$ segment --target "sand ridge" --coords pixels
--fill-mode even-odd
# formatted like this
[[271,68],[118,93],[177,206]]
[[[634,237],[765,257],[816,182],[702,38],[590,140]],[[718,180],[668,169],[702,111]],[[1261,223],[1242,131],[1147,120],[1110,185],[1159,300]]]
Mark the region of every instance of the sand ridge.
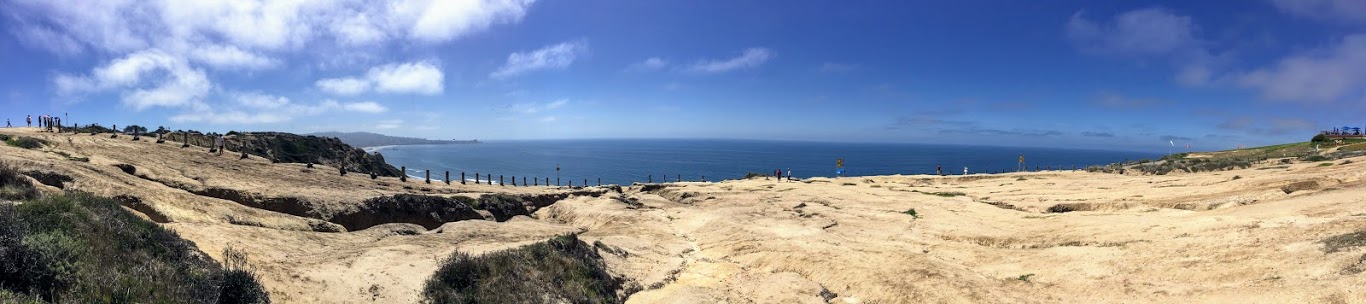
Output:
[[[67,188],[107,195],[133,195],[164,216],[163,222],[216,258],[226,246],[247,249],[273,298],[282,303],[411,303],[441,258],[456,250],[479,253],[537,242],[565,233],[576,233],[600,250],[611,271],[641,288],[628,303],[842,303],[1267,302],[1363,302],[1363,247],[1328,251],[1323,239],[1366,229],[1365,159],[1322,163],[1262,164],[1243,170],[1146,176],[1071,171],[959,176],[890,176],[811,179],[781,182],[761,178],[710,183],[690,182],[628,187],[619,195],[573,196],[533,213],[504,222],[472,220],[449,223],[431,231],[409,224],[386,224],[355,232],[315,232],[309,228],[315,219],[262,210],[184,190],[218,186],[268,197],[302,197],[334,210],[353,208],[360,199],[392,194],[469,195],[506,192],[532,194],[557,193],[566,189],[406,183],[354,174],[339,178],[333,168],[304,169],[302,164],[272,164],[265,159],[209,156],[205,150],[84,134],[46,134],[23,128],[3,129],[0,133],[44,138],[54,144],[39,151],[0,146],[0,159],[30,170],[56,171],[74,178]],[[1309,180],[1317,187],[1286,193],[1281,187]],[[142,176],[124,173],[113,164],[132,164]],[[1048,212],[1061,204],[1073,212]],[[57,151],[91,161],[72,161]]]

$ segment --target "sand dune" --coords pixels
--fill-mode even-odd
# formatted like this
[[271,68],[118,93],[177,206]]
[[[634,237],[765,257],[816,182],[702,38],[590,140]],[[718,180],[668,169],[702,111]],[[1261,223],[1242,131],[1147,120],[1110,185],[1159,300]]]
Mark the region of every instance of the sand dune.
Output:
[[[305,169],[303,164],[272,164],[265,159],[210,156],[205,150],[104,136],[37,133],[31,129],[3,129],[0,133],[44,138],[54,144],[39,151],[0,146],[0,159],[29,171],[58,173],[73,178],[65,187],[103,195],[136,197],[142,204],[128,204],[215,255],[228,246],[245,249],[277,303],[412,303],[439,260],[456,250],[479,253],[537,242],[565,233],[576,233],[600,250],[612,272],[641,287],[628,303],[695,303],[1144,302],[1362,302],[1366,268],[1365,241],[1325,244],[1327,238],[1366,230],[1365,158],[1346,164],[1297,163],[1287,166],[1257,165],[1252,168],[1222,172],[1149,176],[1072,172],[1053,172],[939,177],[921,176],[818,178],[801,181],[749,180],[628,187],[599,196],[572,196],[526,216],[504,221],[470,220],[448,223],[433,231],[414,224],[392,223],[352,232],[320,232],[328,216],[356,211],[365,199],[401,193],[472,197],[487,193],[543,194],[566,193],[569,189],[432,184],[351,174],[340,178],[334,168]],[[213,187],[256,198],[296,198],[308,213],[274,212],[200,194]],[[1286,194],[1283,186],[1310,181],[1315,185]],[[114,165],[135,166],[133,175]]]

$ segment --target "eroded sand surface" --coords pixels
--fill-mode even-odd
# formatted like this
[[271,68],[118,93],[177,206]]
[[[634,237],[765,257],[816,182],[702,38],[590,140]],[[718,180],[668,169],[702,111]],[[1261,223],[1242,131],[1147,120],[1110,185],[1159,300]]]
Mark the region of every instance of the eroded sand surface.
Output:
[[[542,241],[558,234],[575,233],[598,248],[612,271],[644,289],[628,298],[631,303],[682,303],[1155,302],[1363,302],[1366,298],[1358,288],[1366,285],[1364,247],[1350,247],[1329,253],[1322,242],[1327,237],[1366,230],[1366,190],[1362,176],[1366,158],[1348,164],[1299,163],[1287,166],[1260,164],[1248,169],[1208,173],[1144,176],[1074,172],[1054,172],[942,177],[892,176],[808,180],[797,182],[757,179],[711,183],[674,183],[648,189],[639,185],[596,197],[576,196],[505,222],[472,220],[449,223],[434,231],[410,224],[388,224],[353,232],[316,232],[309,229],[319,220],[257,209],[183,190],[217,186],[269,197],[302,197],[329,210],[346,210],[365,198],[391,194],[472,195],[494,192],[541,194],[568,191],[563,189],[407,183],[352,174],[342,179],[330,167],[304,171],[302,164],[271,164],[263,159],[210,156],[201,149],[180,149],[178,143],[130,142],[127,137],[40,134],[24,129],[4,129],[0,133],[45,138],[56,144],[41,151],[0,147],[0,158],[24,169],[57,172],[74,178],[65,188],[140,198],[164,223],[216,258],[227,245],[246,250],[277,303],[415,303],[423,282],[436,268],[439,260],[455,250],[479,253]],[[1318,188],[1284,193],[1283,185],[1314,180]],[[123,172],[113,164],[132,164],[142,176]],[[90,162],[71,161],[57,150]],[[1052,214],[1049,208],[1079,211]],[[960,196],[933,195],[958,191]],[[914,208],[919,218],[904,213]]]

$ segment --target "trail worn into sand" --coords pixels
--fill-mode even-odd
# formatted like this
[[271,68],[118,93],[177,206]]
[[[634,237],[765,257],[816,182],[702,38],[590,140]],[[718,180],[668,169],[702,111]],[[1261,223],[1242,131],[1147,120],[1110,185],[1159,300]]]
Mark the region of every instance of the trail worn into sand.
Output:
[[[47,135],[9,128],[0,133],[46,138],[55,144],[37,151],[0,146],[0,159],[30,171],[60,173],[73,179],[63,187],[111,196],[136,196],[145,207],[129,206],[175,230],[215,257],[227,246],[245,249],[275,301],[283,303],[409,303],[419,301],[418,291],[441,259],[457,249],[477,254],[542,241],[559,234],[576,233],[600,251],[611,271],[640,289],[627,300],[633,303],[956,303],[1155,302],[1366,302],[1358,287],[1366,284],[1366,247],[1366,219],[1365,160],[1269,165],[1224,172],[1146,176],[1074,172],[1053,172],[939,177],[890,176],[782,181],[756,179],[710,183],[641,184],[598,196],[571,196],[532,214],[503,222],[476,220],[452,222],[430,231],[414,224],[392,223],[352,232],[318,232],[326,218],[290,215],[196,194],[196,189],[221,188],[264,197],[298,197],[317,210],[345,213],[366,198],[403,193],[450,196],[502,192],[530,194],[564,193],[567,189],[434,184],[350,175],[341,179],[332,168],[303,169],[302,164],[272,164],[265,160],[210,156],[204,151],[90,135]],[[114,164],[134,165],[138,174],[127,174]],[[91,159],[78,162],[55,152]]]

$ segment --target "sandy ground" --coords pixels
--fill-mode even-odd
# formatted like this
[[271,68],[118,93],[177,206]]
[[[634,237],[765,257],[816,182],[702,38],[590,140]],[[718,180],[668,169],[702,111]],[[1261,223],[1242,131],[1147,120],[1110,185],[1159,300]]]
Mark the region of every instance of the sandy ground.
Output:
[[[405,192],[445,195],[472,195],[491,192],[550,193],[561,189],[430,185],[350,174],[342,179],[331,169],[302,170],[302,164],[270,164],[267,160],[209,156],[204,150],[182,150],[177,143],[130,142],[127,137],[39,134],[27,129],[2,129],[0,133],[44,137],[56,144],[40,152],[0,146],[0,159],[30,170],[49,170],[74,177],[67,187],[106,195],[133,194],[165,216],[164,223],[216,258],[228,246],[246,250],[277,303],[411,303],[439,260],[457,250],[476,254],[545,240],[557,234],[574,233],[598,247],[612,271],[644,289],[627,300],[633,303],[1037,303],[1075,302],[1366,303],[1363,247],[1327,253],[1322,239],[1366,229],[1366,159],[1351,159],[1354,163],[1271,165],[1224,172],[1146,176],[1074,172],[1053,172],[939,177],[890,176],[784,181],[757,179],[711,183],[673,183],[657,189],[628,188],[621,196],[571,197],[532,215],[503,222],[461,221],[430,231],[408,224],[389,224],[354,232],[332,233],[307,231],[309,219],[265,211],[168,187],[166,181],[181,181],[184,187],[224,187],[272,196],[308,197],[342,210],[365,198]],[[1316,181],[1317,189],[1285,193],[1280,187],[1302,181]],[[129,175],[112,166],[132,163],[146,178]],[[1078,212],[1048,213],[1048,209],[1061,203]],[[91,159],[89,163],[69,160],[57,151]],[[941,196],[934,193],[958,192],[964,195]],[[904,213],[913,208],[919,218]]]

